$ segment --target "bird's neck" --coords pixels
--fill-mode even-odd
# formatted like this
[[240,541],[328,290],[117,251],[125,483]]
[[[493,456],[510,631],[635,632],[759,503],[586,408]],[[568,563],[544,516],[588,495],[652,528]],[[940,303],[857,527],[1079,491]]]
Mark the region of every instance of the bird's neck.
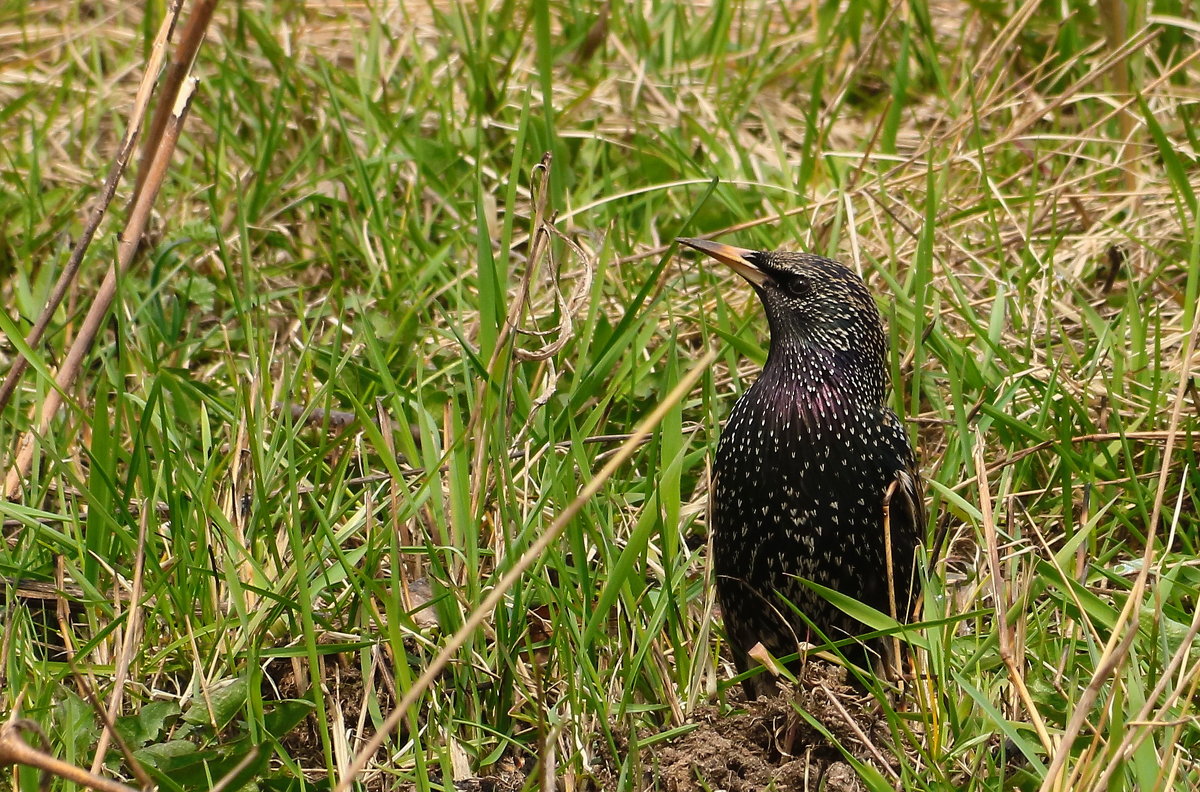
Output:
[[811,394],[818,393],[838,401],[850,401],[865,405],[882,405],[886,397],[887,375],[882,356],[870,349],[841,349],[818,345],[793,337],[783,341],[772,340],[767,360],[757,385],[804,400]]

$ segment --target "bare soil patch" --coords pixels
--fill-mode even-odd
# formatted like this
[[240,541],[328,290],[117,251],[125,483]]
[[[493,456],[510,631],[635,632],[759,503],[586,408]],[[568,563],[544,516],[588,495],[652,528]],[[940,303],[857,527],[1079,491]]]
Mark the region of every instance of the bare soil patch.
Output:
[[[754,792],[770,788],[778,791],[822,789],[832,792],[857,792],[866,788],[844,752],[890,776],[895,764],[890,729],[875,700],[847,684],[844,669],[814,660],[807,665],[797,687],[785,687],[778,695],[738,704],[733,712],[722,713],[717,705],[704,706],[696,715],[697,728],[681,737],[656,745],[647,766],[653,768],[645,788],[682,792],[705,792],[714,788],[735,792]],[[810,715],[835,739],[837,744],[797,713],[797,707]]]

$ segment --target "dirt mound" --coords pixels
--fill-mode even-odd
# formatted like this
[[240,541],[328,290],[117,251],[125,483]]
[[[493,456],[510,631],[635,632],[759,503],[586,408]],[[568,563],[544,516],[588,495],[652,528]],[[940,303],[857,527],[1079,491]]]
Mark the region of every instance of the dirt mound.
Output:
[[[894,758],[888,753],[892,740],[886,719],[878,713],[878,702],[846,684],[844,669],[815,662],[808,664],[797,686],[785,689],[777,696],[736,704],[735,711],[722,714],[717,706],[704,707],[696,713],[697,728],[678,738],[656,745],[650,762],[655,767],[646,786],[671,792],[705,792],[714,788],[734,792],[756,792],[769,788],[779,791],[821,789],[833,792],[857,792],[866,788],[838,744],[859,761],[873,765],[887,775]],[[827,733],[823,733],[797,712],[797,707],[810,715]]]

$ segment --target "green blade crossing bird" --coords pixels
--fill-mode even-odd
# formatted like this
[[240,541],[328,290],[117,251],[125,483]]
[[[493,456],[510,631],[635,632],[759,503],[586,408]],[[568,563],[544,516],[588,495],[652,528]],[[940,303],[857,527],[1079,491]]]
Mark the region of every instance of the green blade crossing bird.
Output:
[[[721,433],[714,468],[711,505],[715,579],[729,643],[739,672],[751,668],[750,650],[760,642],[774,657],[796,653],[801,642],[823,643],[795,611],[800,610],[829,640],[837,640],[871,631],[798,580],[804,578],[842,593],[906,622],[917,600],[916,553],[924,532],[924,510],[919,467],[902,422],[888,406],[887,343],[878,308],[860,276],[838,262],[808,253],[755,251],[699,239],[679,239],[682,243],[724,263],[752,285],[764,306],[770,329],[770,351],[760,377],[736,402]],[[749,698],[775,691],[770,675],[759,674],[742,683]],[[879,647],[860,644],[841,649],[848,659],[867,667]]]

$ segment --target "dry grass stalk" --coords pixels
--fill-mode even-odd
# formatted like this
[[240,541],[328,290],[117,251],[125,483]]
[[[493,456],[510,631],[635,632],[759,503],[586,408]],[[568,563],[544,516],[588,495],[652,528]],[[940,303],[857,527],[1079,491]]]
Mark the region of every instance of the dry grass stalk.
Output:
[[26,766],[40,770],[43,774],[65,779],[82,787],[100,792],[139,792],[132,787],[94,774],[58,759],[29,745],[21,736],[21,730],[28,730],[38,734],[46,742],[36,721],[14,718],[0,726],[0,766]]
[[[104,721],[107,725],[115,722],[121,711],[130,668],[137,653],[143,630],[143,608],[142,599],[148,512],[143,512],[140,519],[140,527],[134,565],[134,573],[121,643],[115,659],[116,672],[113,679],[112,692]],[[91,768],[92,773],[99,773],[106,757],[110,741],[116,733],[114,729],[106,728],[100,734]],[[122,740],[121,746],[131,766],[137,768],[136,772],[142,773]],[[147,777],[142,776],[144,782],[149,781]]]
[[94,299],[77,336],[74,340],[55,379],[55,388],[50,391],[40,407],[37,428],[26,433],[19,443],[16,458],[5,480],[5,495],[10,499],[16,498],[33,459],[37,437],[47,432],[65,396],[71,391],[84,359],[99,331],[102,322],[116,294],[117,280],[130,266],[149,220],[152,205],[166,172],[185,119],[194,84],[188,85],[176,104],[162,144],[152,162],[152,174],[148,181],[149,189],[141,195],[120,238],[117,262],[109,270]]
[[[64,398],[72,389],[85,355],[90,349],[116,293],[117,280],[131,265],[147,226],[154,201],[165,177],[188,112],[196,81],[185,83],[183,78],[194,60],[215,6],[215,0],[200,0],[179,45],[167,86],[160,98],[157,116],[143,152],[143,166],[130,215],[120,237],[117,260],[110,268],[55,378],[55,385],[41,405],[36,429],[26,433],[19,442],[15,458],[4,485],[5,498],[16,499],[33,459],[37,437],[46,433]],[[179,10],[177,4],[164,20],[152,55],[154,70],[147,69],[124,145],[110,173],[111,191],[123,171],[148,101],[149,87],[162,59],[162,49],[158,44],[168,39]],[[75,269],[68,267],[52,295],[60,300],[78,268],[91,237],[87,236],[77,248]],[[90,225],[93,235],[111,198],[111,192]],[[42,313],[45,324],[57,308],[56,304]],[[15,387],[15,369],[10,375],[9,394]]]
[[[100,194],[80,237],[76,242],[65,267],[54,286],[44,308],[25,340],[26,347],[33,348],[39,344],[53,316],[62,302],[82,263],[85,254],[115,194],[117,186],[126,168],[152,95],[152,89],[160,70],[166,46],[178,16],[182,0],[173,0],[156,35],[141,83],[137,92],[126,132],[101,189]],[[0,412],[7,406],[28,364],[28,360],[18,351],[8,374],[0,386]]]

